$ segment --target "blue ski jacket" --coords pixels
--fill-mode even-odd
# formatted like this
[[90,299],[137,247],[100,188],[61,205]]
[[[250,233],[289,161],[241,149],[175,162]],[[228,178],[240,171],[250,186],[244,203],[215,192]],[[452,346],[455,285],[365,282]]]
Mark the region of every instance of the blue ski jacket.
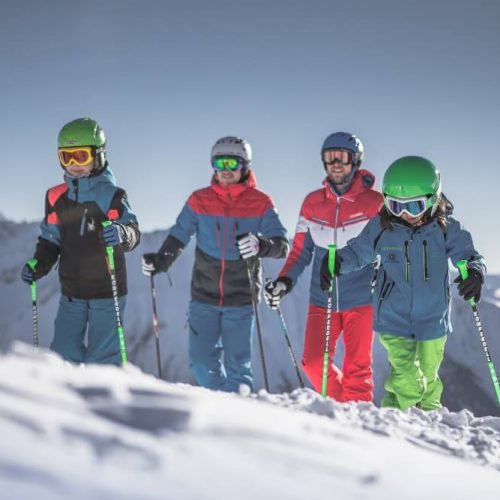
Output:
[[374,331],[419,340],[432,340],[448,334],[451,330],[450,317],[450,294],[449,261],[455,266],[459,260],[467,260],[469,268],[475,269],[485,276],[486,270],[484,259],[475,249],[470,233],[464,229],[458,221],[448,216],[446,228],[442,228],[435,218],[415,229],[401,223],[394,223],[392,229],[382,229],[379,215],[369,221],[359,236],[348,241],[346,246],[338,251],[341,262],[340,274],[346,274],[357,270],[378,258],[379,266],[372,296],[374,308]]

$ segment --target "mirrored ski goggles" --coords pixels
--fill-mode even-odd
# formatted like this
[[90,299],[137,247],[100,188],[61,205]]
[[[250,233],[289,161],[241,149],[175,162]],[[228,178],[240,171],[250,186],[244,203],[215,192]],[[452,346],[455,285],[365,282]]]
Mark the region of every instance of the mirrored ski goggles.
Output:
[[353,154],[351,151],[339,149],[330,149],[323,152],[323,162],[327,165],[331,165],[337,163],[343,166],[347,166],[353,163]]
[[403,211],[412,217],[417,217],[423,214],[426,210],[432,206],[432,197],[425,196],[408,199],[400,199],[386,196],[385,199],[387,209],[394,215],[398,217],[402,215]]
[[91,147],[77,147],[73,148],[60,148],[58,151],[60,163],[66,168],[72,164],[79,166],[85,166],[89,164],[93,161],[94,157],[93,152]]
[[217,156],[212,159],[212,165],[215,171],[222,171],[226,170],[231,171],[237,171],[241,170],[244,166],[244,159],[234,156]]

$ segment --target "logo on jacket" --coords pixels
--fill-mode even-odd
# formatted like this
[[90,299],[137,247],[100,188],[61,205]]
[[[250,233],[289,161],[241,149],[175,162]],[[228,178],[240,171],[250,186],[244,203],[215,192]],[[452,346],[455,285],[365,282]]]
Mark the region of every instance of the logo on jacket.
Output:
[[91,216],[87,221],[87,231],[90,232],[94,232],[96,229],[96,225],[95,221]]

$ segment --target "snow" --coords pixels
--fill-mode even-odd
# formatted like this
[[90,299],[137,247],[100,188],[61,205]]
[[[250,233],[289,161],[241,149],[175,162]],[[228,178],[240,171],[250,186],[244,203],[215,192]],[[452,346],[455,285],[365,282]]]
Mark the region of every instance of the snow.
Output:
[[16,343],[0,359],[0,497],[7,499],[165,499],[294,499],[334,497],[341,499],[434,499],[446,497],[455,500],[484,497],[491,498],[500,486],[500,417],[475,418],[467,409],[460,412],[380,409],[369,403],[338,403],[321,397],[309,389],[297,389],[289,393],[226,394],[184,384],[161,381],[131,365],[124,368],[94,365],[75,367],[45,350],[35,353],[28,344]]

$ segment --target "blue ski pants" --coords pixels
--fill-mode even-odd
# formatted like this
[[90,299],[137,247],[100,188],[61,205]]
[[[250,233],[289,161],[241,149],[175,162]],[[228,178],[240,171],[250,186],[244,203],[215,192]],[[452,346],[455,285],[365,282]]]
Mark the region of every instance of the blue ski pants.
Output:
[[[50,347],[65,360],[77,363],[93,363],[121,365],[119,340],[117,330],[116,316],[113,299],[97,299],[85,300],[72,298],[61,295],[58,311],[55,320],[55,329],[54,338]],[[123,320],[126,297],[122,296],[119,300],[122,324]],[[85,337],[87,333],[87,342],[85,345]]]
[[198,384],[211,389],[237,393],[240,385],[245,384],[253,389],[253,377],[251,365],[251,353],[252,335],[255,317],[252,306],[232,307],[219,307],[196,301],[191,301],[189,307],[189,324],[190,328],[189,343],[189,354],[192,372]]

